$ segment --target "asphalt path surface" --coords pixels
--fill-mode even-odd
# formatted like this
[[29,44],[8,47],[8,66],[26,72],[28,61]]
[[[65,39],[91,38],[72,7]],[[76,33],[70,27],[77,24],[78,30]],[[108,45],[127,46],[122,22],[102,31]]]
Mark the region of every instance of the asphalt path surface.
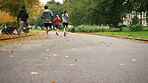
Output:
[[50,32],[51,35],[38,38],[34,38],[28,39],[18,42],[9,43],[0,48],[0,83],[148,83],[148,44],[140,43],[135,42],[116,38],[93,35],[83,34],[70,33],[65,38],[61,32],[57,37],[54,32]]

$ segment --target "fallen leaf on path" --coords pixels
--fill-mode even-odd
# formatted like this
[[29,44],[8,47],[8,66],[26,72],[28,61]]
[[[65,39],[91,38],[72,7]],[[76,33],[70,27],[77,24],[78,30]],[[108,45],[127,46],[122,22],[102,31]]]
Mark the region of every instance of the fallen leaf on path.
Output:
[[48,58],[44,58],[44,60],[48,60]]
[[57,56],[57,54],[52,54],[53,56]]
[[2,52],[1,50],[0,52]]
[[64,56],[67,58],[69,58],[69,56]]
[[48,51],[50,51],[50,49],[45,49]]
[[104,43],[102,40],[101,43]]
[[21,46],[16,46],[16,48],[19,48]]
[[106,54],[110,55],[112,53],[109,52]]
[[51,83],[55,83],[53,80]]
[[24,45],[24,43],[20,44],[23,45]]
[[9,56],[11,58],[14,56]]
[[10,52],[13,53],[15,51],[13,50]]
[[76,58],[74,61],[78,61]]
[[21,59],[21,61],[27,61],[27,59]]
[[57,54],[52,54],[49,56],[57,56]]
[[0,47],[3,47],[5,45],[0,45]]
[[124,66],[126,64],[121,63],[123,64],[120,64],[120,66]]
[[40,73],[37,72],[31,72],[31,75],[36,75]]
[[73,66],[75,64],[70,64],[68,65]]
[[14,46],[17,44],[12,44]]
[[20,43],[20,41],[17,41],[17,43]]
[[135,60],[137,59],[132,59],[133,62],[137,61]]

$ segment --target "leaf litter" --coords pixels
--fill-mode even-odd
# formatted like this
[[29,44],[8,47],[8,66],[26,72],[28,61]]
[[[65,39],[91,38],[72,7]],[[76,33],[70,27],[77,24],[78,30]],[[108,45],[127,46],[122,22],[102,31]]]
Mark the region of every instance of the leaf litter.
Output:
[[35,75],[39,74],[39,72],[31,72],[31,75]]
[[138,59],[132,59],[133,63],[134,62]]
[[125,64],[123,63],[121,63],[120,66],[125,66]]

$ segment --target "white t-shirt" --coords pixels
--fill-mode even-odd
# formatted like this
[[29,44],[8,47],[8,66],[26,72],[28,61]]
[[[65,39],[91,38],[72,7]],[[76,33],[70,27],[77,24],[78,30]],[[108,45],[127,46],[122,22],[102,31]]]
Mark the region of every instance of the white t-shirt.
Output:
[[67,13],[66,14],[62,14],[62,23],[68,23],[68,17],[69,17]]

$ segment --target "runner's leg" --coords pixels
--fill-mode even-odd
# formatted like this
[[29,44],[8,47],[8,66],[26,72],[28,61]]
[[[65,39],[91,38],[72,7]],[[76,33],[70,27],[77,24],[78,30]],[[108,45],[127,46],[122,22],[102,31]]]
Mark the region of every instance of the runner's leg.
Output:
[[23,21],[20,21],[20,27],[18,29],[18,35],[20,35],[21,28],[23,27],[24,23]]

